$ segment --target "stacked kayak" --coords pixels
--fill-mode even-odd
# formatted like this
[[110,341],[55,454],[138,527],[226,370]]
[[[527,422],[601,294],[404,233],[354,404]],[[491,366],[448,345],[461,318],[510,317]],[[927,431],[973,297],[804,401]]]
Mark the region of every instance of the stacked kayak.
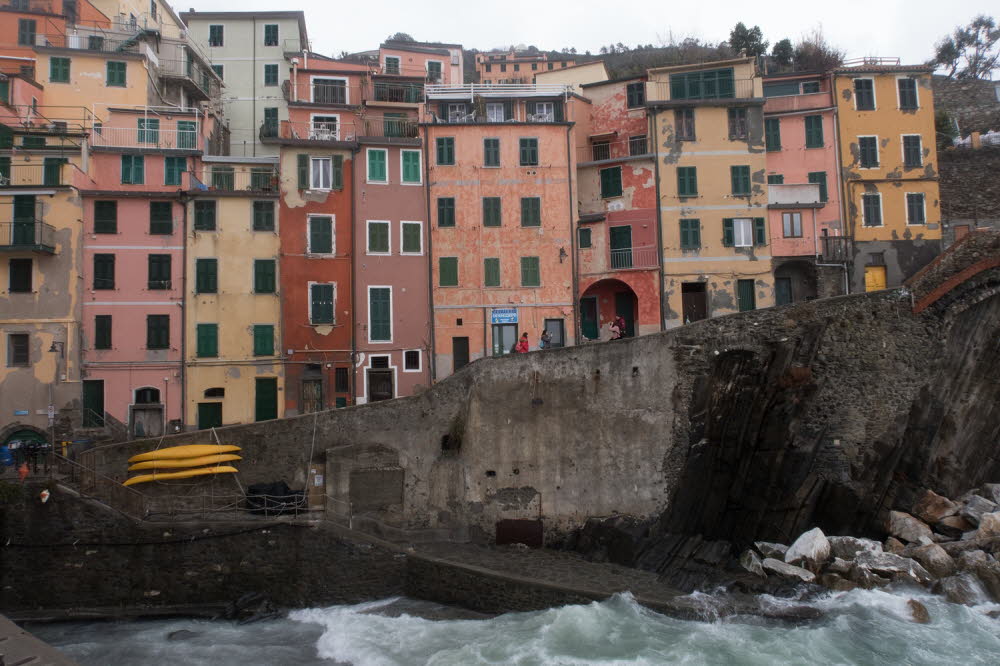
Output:
[[224,463],[238,461],[242,458],[234,452],[240,451],[240,447],[232,445],[183,445],[156,450],[130,457],[128,472],[150,470],[150,472],[129,478],[122,484],[128,486],[153,481],[190,478],[209,475],[237,473],[237,469]]

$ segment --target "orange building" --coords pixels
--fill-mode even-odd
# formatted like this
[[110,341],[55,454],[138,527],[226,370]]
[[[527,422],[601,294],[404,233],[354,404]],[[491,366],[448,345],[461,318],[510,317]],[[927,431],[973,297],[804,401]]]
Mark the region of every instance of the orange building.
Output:
[[533,82],[533,76],[538,73],[569,67],[575,63],[576,56],[552,56],[543,52],[519,51],[512,49],[506,52],[494,51],[476,54],[476,70],[478,81],[484,84],[528,84]]

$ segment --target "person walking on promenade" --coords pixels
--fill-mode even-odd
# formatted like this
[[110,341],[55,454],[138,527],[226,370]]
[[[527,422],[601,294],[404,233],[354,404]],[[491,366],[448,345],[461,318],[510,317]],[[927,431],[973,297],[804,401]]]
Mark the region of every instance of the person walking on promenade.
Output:
[[529,350],[528,332],[524,332],[521,337],[515,348],[515,352],[520,353],[527,353]]
[[551,336],[548,330],[543,330],[540,340],[540,349],[548,349],[550,345],[551,341]]

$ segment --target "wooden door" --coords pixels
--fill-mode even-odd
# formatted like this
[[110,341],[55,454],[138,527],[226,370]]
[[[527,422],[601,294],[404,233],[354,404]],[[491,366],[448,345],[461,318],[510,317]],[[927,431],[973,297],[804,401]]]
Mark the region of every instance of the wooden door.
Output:
[[82,419],[83,427],[102,427],[105,425],[104,418],[104,380],[83,380],[83,417]]
[[631,268],[633,264],[632,259],[632,251],[631,226],[617,226],[615,227],[610,227],[610,242],[611,264],[612,269],[624,269]]
[[747,311],[756,309],[755,290],[754,280],[738,280],[737,287],[737,296],[739,311]]
[[133,436],[137,438],[148,437],[160,437],[163,433],[163,405],[150,405],[145,404],[132,406],[132,422],[131,427]]
[[784,277],[780,278],[776,278],[775,283],[776,305],[780,305],[789,304],[793,302],[791,278]]
[[392,370],[374,370],[368,369],[368,386],[369,402],[373,402],[391,399],[394,397],[393,380],[393,374]]
[[35,236],[35,227],[36,197],[32,195],[14,195],[13,200],[13,245],[32,245],[36,243]]
[[685,323],[703,320],[707,318],[707,294],[706,283],[702,282],[694,282],[692,283],[682,283],[682,310]]
[[301,397],[301,412],[306,413],[317,412],[323,410],[323,400],[322,379],[308,379],[302,380]]
[[260,421],[269,420],[277,418],[277,378],[256,378],[255,383],[255,420]]
[[580,302],[581,320],[581,329],[584,337],[594,340],[599,339],[598,314],[597,297],[592,296],[581,298]]
[[881,290],[885,289],[887,285],[886,270],[886,266],[865,266],[865,287],[868,292]]
[[223,423],[222,418],[222,403],[218,402],[213,402],[209,403],[198,403],[198,429],[202,430],[214,427],[221,427]]
[[453,373],[468,365],[470,359],[469,348],[469,337],[452,337],[453,366]]

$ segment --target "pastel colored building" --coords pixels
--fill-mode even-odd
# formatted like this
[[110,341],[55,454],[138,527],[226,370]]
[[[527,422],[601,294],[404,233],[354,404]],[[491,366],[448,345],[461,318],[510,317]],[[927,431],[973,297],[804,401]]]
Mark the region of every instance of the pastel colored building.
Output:
[[815,73],[790,73],[767,76],[763,79],[766,164],[769,195],[768,220],[774,269],[775,301],[778,305],[847,293],[849,238],[842,220],[835,109],[829,76]]
[[714,316],[771,306],[775,301],[771,254],[767,226],[767,193],[762,84],[752,58],[650,69],[645,102],[652,116],[652,132],[657,156],[663,263],[663,319],[667,328]]
[[561,84],[570,86],[573,92],[582,94],[582,85],[605,82],[610,78],[603,60],[597,60],[591,62],[572,64],[567,67],[533,72],[532,82],[545,85]]
[[574,225],[576,206],[572,204],[575,187],[576,148],[570,135],[582,100],[568,94],[565,86],[494,86],[487,90],[471,85],[430,88],[422,128],[426,151],[428,187],[431,220],[432,284],[435,378],[440,380],[477,358],[508,354],[522,334],[527,333],[531,348],[537,348],[543,329],[548,331],[555,345],[573,344],[578,338],[575,314]]
[[478,82],[485,84],[530,84],[537,73],[566,68],[576,63],[576,56],[551,55],[544,52],[533,52],[510,49],[506,51],[498,50],[475,54],[475,69]]
[[[660,245],[656,190],[656,167],[649,120],[645,104],[645,76],[583,84],[580,91],[592,103],[584,108],[589,117],[576,125],[578,193],[579,212],[577,233],[580,319],[582,337],[587,340],[610,339],[611,325],[618,315],[625,319],[628,335],[641,335],[661,331],[660,288]],[[568,74],[579,68],[568,68],[560,72]]]
[[833,92],[839,120],[840,155],[847,229],[853,240],[851,291],[876,290],[898,286],[941,252],[941,231],[933,96],[931,84],[932,67],[900,65],[898,59],[866,58],[833,71]]

